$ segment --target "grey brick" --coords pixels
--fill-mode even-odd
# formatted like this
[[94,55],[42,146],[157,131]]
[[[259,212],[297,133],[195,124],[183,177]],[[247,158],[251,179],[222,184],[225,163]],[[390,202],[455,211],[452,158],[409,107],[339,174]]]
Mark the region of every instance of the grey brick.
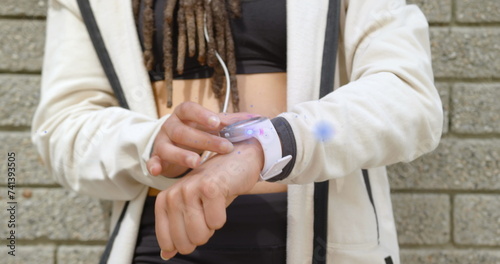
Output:
[[401,263],[408,264],[484,264],[496,264],[500,263],[500,250],[494,250],[478,249],[472,250],[444,249],[403,249],[401,252]]
[[43,57],[43,52],[45,33],[45,21],[29,20],[4,20],[6,19],[0,21],[0,34],[3,38],[0,38],[0,65],[0,71],[12,72],[25,71],[40,71]]
[[435,22],[450,22],[452,15],[452,0],[408,0],[407,3],[410,4],[415,4],[419,6],[426,16],[430,23]]
[[39,87],[40,85],[40,77],[31,75],[0,75],[0,126],[30,126],[34,111],[38,104],[40,91]]
[[396,190],[471,190],[500,190],[500,139],[442,139],[440,145],[435,151],[420,158],[410,163],[400,163],[389,167],[388,170],[392,188]]
[[393,202],[393,206],[398,233],[398,240],[400,244],[423,245],[434,245],[446,243],[450,241],[450,200],[448,195],[424,194],[393,194],[391,198]]
[[452,132],[477,134],[486,133],[500,133],[500,105],[499,101],[500,97],[500,83],[470,84],[462,83],[454,85],[452,92],[453,101],[452,102],[453,111],[451,121],[452,119]]
[[500,57],[500,28],[487,27],[467,28],[439,28],[431,28],[431,46],[433,57],[433,64],[436,77],[447,78],[496,78],[500,77],[500,60],[497,59]]
[[500,1],[496,0],[480,0],[482,1],[474,0],[456,0],[456,17],[458,21],[463,22],[500,22]]
[[[29,132],[1,132],[0,135],[0,149],[0,153],[4,153],[2,159],[7,159],[7,152],[14,152],[16,156],[16,183],[24,185],[31,184],[52,185],[56,183],[53,177],[49,175],[47,171],[42,164],[35,147],[32,143]],[[7,176],[5,172],[7,171],[7,164],[3,161],[0,166],[2,172],[0,175],[0,186],[7,182],[6,178]]]
[[449,117],[450,103],[449,105],[450,99],[450,90],[451,85],[447,83],[436,83],[436,86],[440,96],[442,102],[443,108],[443,116],[444,114],[443,123],[443,132],[441,133],[445,134],[448,133],[449,121]]
[[[110,203],[91,198],[58,188],[16,188],[16,194],[17,210],[16,214],[17,224],[16,231],[19,235],[19,239],[31,240],[35,239],[66,240],[91,241],[105,241],[108,237],[108,232],[110,208]],[[3,203],[7,202],[7,188],[0,188],[0,193]],[[5,210],[0,210],[0,219],[6,219],[8,212]],[[3,228],[0,232],[0,237],[4,237],[7,231]],[[31,192],[31,196],[21,195],[27,191]]]
[[38,16],[38,17],[46,15],[47,4],[47,0],[2,0],[2,4],[0,6],[0,16]]
[[89,246],[79,245],[77,246],[62,246],[58,248],[57,255],[57,263],[85,264],[88,263],[99,263],[100,256],[101,256],[104,250],[104,246]]
[[459,195],[455,197],[454,206],[454,238],[456,243],[463,245],[500,246],[500,195],[472,195]]
[[1,263],[12,264],[31,264],[35,263],[46,264],[50,264],[55,263],[55,246],[53,245],[34,246],[20,245],[16,246],[16,256],[13,257],[7,254],[9,250],[2,242],[2,246],[0,248],[0,257],[6,261]]

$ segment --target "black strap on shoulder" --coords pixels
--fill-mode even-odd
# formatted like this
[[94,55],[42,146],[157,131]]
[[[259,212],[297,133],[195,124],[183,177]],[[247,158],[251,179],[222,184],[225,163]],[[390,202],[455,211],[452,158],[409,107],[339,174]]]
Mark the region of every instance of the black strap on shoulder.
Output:
[[[95,50],[109,82],[121,107],[129,110],[129,107],[125,97],[119,80],[107,50],[94,16],[92,10],[89,0],[77,0],[78,5],[84,22],[88,31]],[[107,263],[115,240],[129,204],[129,201],[126,201],[122,211],[110,237],[107,243],[104,251],[99,263],[103,264]]]
[[84,22],[86,26],[90,36],[95,49],[99,58],[101,64],[104,70],[108,80],[119,102],[121,107],[129,109],[129,107],[123,92],[122,87],[118,78],[106,47],[92,11],[91,6],[89,0],[77,0],[82,16]]
[[[326,28],[323,53],[322,68],[320,84],[320,99],[334,90],[334,85],[336,61],[339,34],[340,26],[339,22],[340,18],[340,0],[330,0],[328,8]],[[328,212],[328,181],[315,183],[314,188],[314,206],[313,249],[313,256],[312,263],[317,264],[325,264],[327,261],[327,246]]]
[[322,64],[322,69],[320,83],[320,98],[324,97],[334,90],[334,86],[337,51],[339,38],[340,26],[340,0],[330,0],[329,3],[327,17],[324,45]]

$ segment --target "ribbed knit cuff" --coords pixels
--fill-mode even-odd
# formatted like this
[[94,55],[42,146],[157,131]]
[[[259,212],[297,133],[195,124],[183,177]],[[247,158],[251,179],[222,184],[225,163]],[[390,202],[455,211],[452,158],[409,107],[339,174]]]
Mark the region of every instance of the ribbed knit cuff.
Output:
[[272,178],[266,181],[273,182],[282,180],[288,177],[292,170],[294,166],[296,158],[297,151],[295,138],[292,129],[290,125],[286,119],[282,117],[276,117],[271,120],[280,139],[281,143],[282,153],[282,157],[289,155],[293,156],[288,164],[284,167],[281,173]]

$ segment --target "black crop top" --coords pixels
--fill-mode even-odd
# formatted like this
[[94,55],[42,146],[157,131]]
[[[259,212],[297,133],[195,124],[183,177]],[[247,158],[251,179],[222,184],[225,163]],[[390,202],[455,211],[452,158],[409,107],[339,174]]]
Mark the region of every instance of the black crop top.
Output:
[[[241,0],[242,17],[231,19],[230,23],[235,44],[235,54],[238,74],[261,73],[282,72],[286,72],[286,0]],[[153,50],[155,57],[155,68],[149,74],[152,81],[164,80],[164,68],[162,64],[163,52],[162,48],[163,38],[163,11],[168,0],[156,0],[154,5],[155,19],[155,34],[153,44]],[[192,79],[207,78],[212,76],[213,71],[210,67],[200,65],[197,60],[197,55],[190,57],[186,57],[184,68],[184,72],[181,76],[174,71],[174,79]],[[143,43],[142,22],[142,17],[143,1],[141,1],[141,10],[139,14],[138,30],[141,43]],[[176,39],[177,33],[173,31],[174,43],[177,43]],[[174,54],[173,58],[177,57],[176,52],[176,45],[174,45]],[[173,68],[176,69],[176,60],[174,58],[174,63]]]

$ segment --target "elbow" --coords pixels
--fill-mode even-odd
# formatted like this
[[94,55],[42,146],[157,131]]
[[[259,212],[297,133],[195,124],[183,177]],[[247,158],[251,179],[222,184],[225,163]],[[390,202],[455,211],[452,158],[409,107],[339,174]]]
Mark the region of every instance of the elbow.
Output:
[[424,111],[420,117],[420,122],[418,137],[417,148],[415,152],[417,154],[412,159],[412,160],[422,155],[430,152],[434,150],[438,147],[442,135],[443,129],[444,117],[444,113],[441,101],[436,89],[433,84],[432,90],[433,88],[434,90],[433,96],[427,98],[422,102]]
[[429,152],[435,149],[439,144],[442,135],[444,123],[444,113],[440,98],[438,96],[429,108],[427,119],[429,124],[429,132],[428,130],[429,137],[428,144],[425,139],[424,142],[427,146]]

